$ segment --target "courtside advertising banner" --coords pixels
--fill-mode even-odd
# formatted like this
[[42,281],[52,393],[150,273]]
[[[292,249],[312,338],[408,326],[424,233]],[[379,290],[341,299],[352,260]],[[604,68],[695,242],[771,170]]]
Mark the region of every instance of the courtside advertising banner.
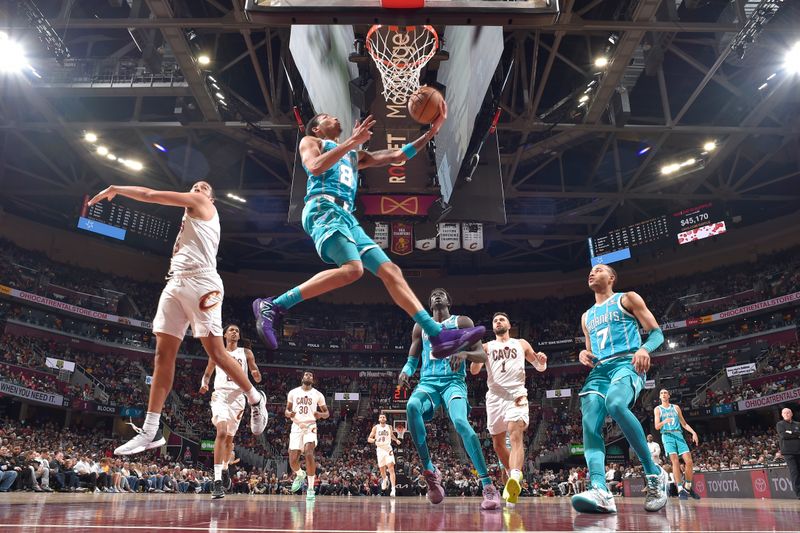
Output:
[[738,410],[741,411],[755,409],[770,406],[787,402],[793,402],[800,399],[800,387],[784,391],[761,397],[742,400],[738,402]]

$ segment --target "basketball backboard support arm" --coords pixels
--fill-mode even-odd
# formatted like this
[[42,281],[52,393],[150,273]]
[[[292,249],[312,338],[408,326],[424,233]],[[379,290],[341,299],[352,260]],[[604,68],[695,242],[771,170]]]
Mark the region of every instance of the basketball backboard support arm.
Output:
[[425,0],[425,7],[420,9],[382,9],[380,0],[246,0],[245,10],[252,21],[270,26],[287,26],[295,24],[410,24],[522,26],[528,24],[551,24],[555,22],[559,13],[557,0],[510,0],[499,2],[491,0]]

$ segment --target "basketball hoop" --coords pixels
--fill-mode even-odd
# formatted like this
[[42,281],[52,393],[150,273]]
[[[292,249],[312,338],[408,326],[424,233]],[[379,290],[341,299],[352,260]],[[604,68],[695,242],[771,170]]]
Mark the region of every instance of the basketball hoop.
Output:
[[381,77],[384,89],[382,94],[386,100],[398,105],[405,104],[409,96],[420,88],[420,72],[438,50],[439,38],[435,29],[431,25],[417,26],[404,26],[372,25],[366,37],[366,48],[376,64]]
[[394,428],[397,434],[400,441],[402,442],[407,431],[407,425],[405,420],[394,420]]

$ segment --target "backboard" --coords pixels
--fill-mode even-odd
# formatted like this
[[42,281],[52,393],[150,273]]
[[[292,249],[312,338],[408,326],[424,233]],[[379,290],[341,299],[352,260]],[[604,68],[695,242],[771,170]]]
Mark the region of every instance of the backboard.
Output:
[[[246,10],[251,20],[271,25],[310,24],[386,24],[410,22],[414,23],[460,25],[487,25],[512,26],[536,19],[538,23],[554,22],[558,12],[558,0],[343,0],[246,0]],[[422,7],[407,9],[388,8],[383,5],[421,5]]]

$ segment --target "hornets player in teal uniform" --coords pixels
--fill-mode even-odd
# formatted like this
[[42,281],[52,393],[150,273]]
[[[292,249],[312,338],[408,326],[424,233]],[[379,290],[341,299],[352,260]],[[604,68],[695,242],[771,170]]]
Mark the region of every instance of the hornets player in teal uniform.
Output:
[[358,148],[372,136],[370,129],[376,123],[371,116],[356,124],[351,136],[342,143],[337,142],[343,130],[337,118],[327,114],[318,114],[306,125],[306,136],[300,141],[299,150],[308,178],[302,221],[304,230],[313,240],[318,254],[326,263],[335,264],[337,268],[324,270],[302,284],[275,298],[257,298],[252,306],[256,320],[257,332],[268,348],[273,350],[277,348],[275,324],[288,309],[301,302],[350,284],[362,277],[365,268],[381,279],[394,301],[429,335],[435,357],[443,358],[474,344],[486,331],[482,326],[453,331],[443,331],[441,325],[434,321],[411,290],[400,269],[366,233],[353,215],[358,182],[358,169],[404,163],[428,144],[441,127],[446,117],[446,106],[443,102],[440,114],[427,133],[401,148],[369,152]]
[[[399,375],[398,384],[406,388],[421,359],[420,379],[407,404],[407,424],[424,469],[423,476],[428,485],[428,499],[434,504],[440,503],[445,495],[441,482],[441,474],[434,466],[427,446],[425,422],[431,420],[437,408],[441,406],[446,410],[478,474],[483,490],[483,500],[480,507],[484,510],[496,510],[501,508],[500,494],[491,481],[478,437],[468,421],[469,408],[466,384],[466,361],[485,364],[487,356],[481,343],[477,342],[470,346],[468,351],[455,353],[444,359],[438,359],[433,354],[429,337],[417,323],[412,330],[412,341],[407,362]],[[437,288],[432,291],[429,301],[434,320],[447,330],[472,327],[473,323],[469,317],[450,315],[451,298],[445,289]]]
[[[681,408],[677,405],[670,402],[670,393],[665,389],[661,389],[660,396],[661,404],[654,409],[655,428],[661,432],[664,451],[671,461],[673,474],[678,493],[679,499],[686,500],[690,495],[695,499],[701,499],[692,488],[693,477],[693,460],[689,447],[684,438],[682,428],[686,429],[691,435],[696,447],[699,443],[698,435],[685,420]],[[680,463],[683,458],[685,466],[685,485],[681,472]]]
[[[617,511],[615,502],[605,483],[605,445],[602,432],[607,414],[617,423],[642,463],[646,477],[646,492],[645,507],[646,511],[658,511],[666,505],[668,474],[651,458],[643,428],[631,409],[644,385],[646,372],[650,366],[650,353],[663,344],[663,335],[656,320],[641,297],[635,292],[617,293],[612,289],[617,278],[615,269],[607,265],[595,265],[589,274],[588,285],[595,295],[596,304],[583,314],[581,324],[585,337],[585,349],[580,352],[579,361],[592,369],[580,394],[585,458],[588,466],[590,482],[589,489],[572,497],[573,508],[580,512],[608,513]],[[640,324],[648,333],[647,341],[643,343],[639,331]]]

